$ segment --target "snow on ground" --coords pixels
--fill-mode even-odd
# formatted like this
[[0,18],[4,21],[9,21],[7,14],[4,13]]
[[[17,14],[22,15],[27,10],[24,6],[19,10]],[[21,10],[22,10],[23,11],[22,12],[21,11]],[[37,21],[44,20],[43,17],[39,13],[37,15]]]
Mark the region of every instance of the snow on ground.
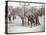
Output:
[[[34,28],[34,25],[31,29],[31,27],[27,25],[28,26],[22,26],[22,23],[20,22],[22,20],[18,19],[14,20],[14,22],[9,23],[8,26],[8,33],[15,33],[26,32],[40,32],[44,31],[44,16],[40,16],[42,17],[39,17],[39,20],[41,25],[35,26]],[[18,21],[17,20],[20,20],[18,24]],[[16,21],[17,21],[17,22],[16,23]]]

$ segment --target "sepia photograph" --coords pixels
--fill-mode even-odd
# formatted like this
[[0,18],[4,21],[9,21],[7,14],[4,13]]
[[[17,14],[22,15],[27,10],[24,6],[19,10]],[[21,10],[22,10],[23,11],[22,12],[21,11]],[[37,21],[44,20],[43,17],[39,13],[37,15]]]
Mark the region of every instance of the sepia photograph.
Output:
[[35,3],[31,2],[33,3],[29,2],[31,3],[27,2],[8,2],[7,6],[8,4],[7,9],[8,7],[7,12],[8,10],[7,15],[7,33],[26,33],[31,32],[29,33],[41,32],[45,32],[45,4],[43,3]]

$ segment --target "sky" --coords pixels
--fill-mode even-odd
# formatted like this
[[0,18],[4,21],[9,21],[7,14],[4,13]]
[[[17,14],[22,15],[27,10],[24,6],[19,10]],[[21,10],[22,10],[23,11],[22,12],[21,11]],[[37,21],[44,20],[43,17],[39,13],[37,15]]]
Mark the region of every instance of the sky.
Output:
[[[13,6],[13,8],[17,7],[21,7],[21,5],[19,5],[19,2],[8,2],[8,6]],[[43,4],[38,4],[30,3],[31,8],[33,6],[41,6]],[[23,7],[24,4],[25,3],[21,3]],[[27,2],[26,5],[28,4]]]

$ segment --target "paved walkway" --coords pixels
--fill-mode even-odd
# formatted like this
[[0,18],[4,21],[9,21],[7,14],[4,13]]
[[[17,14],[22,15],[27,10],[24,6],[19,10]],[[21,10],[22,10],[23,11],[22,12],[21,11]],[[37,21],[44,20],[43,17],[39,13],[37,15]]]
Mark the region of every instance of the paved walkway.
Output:
[[26,32],[39,32],[44,31],[44,16],[40,17],[39,16],[39,20],[41,25],[37,26],[34,27],[34,25],[31,29],[31,27],[27,25],[28,26],[22,26],[22,24],[21,23],[17,23],[13,22],[9,24],[8,25],[8,33],[15,33]]

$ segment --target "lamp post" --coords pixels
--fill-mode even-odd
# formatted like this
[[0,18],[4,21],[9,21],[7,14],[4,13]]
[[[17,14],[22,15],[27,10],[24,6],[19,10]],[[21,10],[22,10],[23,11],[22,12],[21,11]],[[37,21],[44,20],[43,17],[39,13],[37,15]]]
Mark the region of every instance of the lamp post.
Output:
[[[29,2],[27,6],[25,2],[23,6],[20,2],[20,5],[24,7],[24,16],[21,18],[23,18],[22,21],[23,26],[26,22],[26,17],[25,17],[27,12],[25,12],[26,5],[27,7],[31,4]],[[24,20],[23,21],[23,19],[24,19]]]

